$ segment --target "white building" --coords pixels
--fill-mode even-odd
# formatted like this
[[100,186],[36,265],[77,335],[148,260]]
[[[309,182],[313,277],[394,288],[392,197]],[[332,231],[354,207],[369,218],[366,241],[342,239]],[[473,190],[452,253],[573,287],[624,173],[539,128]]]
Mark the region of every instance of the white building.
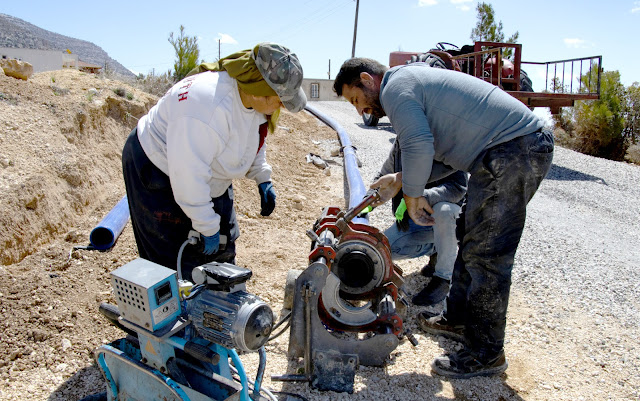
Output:
[[27,62],[33,66],[33,72],[35,73],[47,71],[58,70],[65,68],[78,68],[79,64],[78,55],[56,50],[42,50],[18,48],[12,48],[0,47],[0,58],[7,59],[16,59]]
[[303,91],[304,91],[308,101],[322,101],[339,100],[339,99],[333,90],[333,86],[334,80],[328,79],[324,79],[304,78],[302,85]]

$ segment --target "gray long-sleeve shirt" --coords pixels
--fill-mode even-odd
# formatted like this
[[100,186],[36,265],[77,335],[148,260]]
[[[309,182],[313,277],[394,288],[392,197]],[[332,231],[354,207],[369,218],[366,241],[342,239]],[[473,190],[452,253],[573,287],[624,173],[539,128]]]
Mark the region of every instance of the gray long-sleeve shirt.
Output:
[[535,115],[522,103],[497,87],[472,76],[459,72],[433,68],[420,62],[392,68],[383,76],[380,93],[380,101],[394,128],[402,151],[403,193],[411,197],[421,196],[430,176],[434,159],[455,169],[468,172],[476,159],[483,151],[496,145],[536,131],[544,126],[543,121]]

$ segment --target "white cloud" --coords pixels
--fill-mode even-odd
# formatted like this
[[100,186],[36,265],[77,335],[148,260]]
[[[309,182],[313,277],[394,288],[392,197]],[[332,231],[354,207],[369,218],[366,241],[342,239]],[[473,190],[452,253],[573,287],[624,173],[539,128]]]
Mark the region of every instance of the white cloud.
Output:
[[220,40],[220,43],[225,44],[238,44],[238,42],[228,34],[218,33],[218,37],[216,41]]
[[640,12],[640,1],[634,1],[633,9],[632,7],[631,11],[633,13]]
[[584,40],[576,38],[565,38],[563,40],[566,46],[572,48],[586,48],[588,44]]
[[465,3],[470,3],[474,1],[472,0],[450,0],[451,4],[455,5],[456,9],[458,9],[464,12],[470,11],[471,7]]
[[[471,7],[465,3],[471,3],[475,0],[449,0],[449,2],[455,6],[457,10],[458,9],[464,12],[471,10]],[[421,7],[434,6],[438,4],[438,0],[418,0],[418,6]]]
[[[464,11],[468,11],[472,8],[470,6],[465,3],[471,3],[475,0],[449,0],[450,3],[456,6],[456,8],[461,10]],[[418,0],[418,7],[434,6],[438,4],[438,0]]]

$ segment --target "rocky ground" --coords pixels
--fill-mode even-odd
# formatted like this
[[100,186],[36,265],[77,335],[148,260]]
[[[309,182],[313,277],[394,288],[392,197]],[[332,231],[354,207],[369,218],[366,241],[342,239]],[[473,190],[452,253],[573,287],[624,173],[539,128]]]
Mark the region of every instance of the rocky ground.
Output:
[[[95,348],[123,336],[122,332],[108,324],[98,312],[100,302],[113,302],[108,273],[137,257],[131,226],[127,225],[113,249],[106,253],[73,248],[87,245],[90,231],[124,195],[120,166],[120,150],[130,130],[156,99],[126,84],[73,71],[40,72],[25,82],[0,75],[0,329],[0,400],[77,400],[106,388],[92,357]],[[299,361],[287,361],[287,333],[267,344],[267,369],[264,387],[298,394],[310,400],[428,399],[495,400],[631,400],[640,397],[640,354],[637,350],[638,324],[638,205],[639,167],[597,159],[559,148],[552,173],[532,202],[529,221],[517,258],[507,331],[509,368],[503,377],[446,381],[432,374],[428,366],[434,356],[457,346],[453,341],[421,335],[413,319],[420,308],[409,307],[405,321],[421,343],[415,348],[406,340],[392,353],[385,368],[359,367],[353,394],[317,392],[304,383],[271,382],[270,376],[291,372]],[[279,129],[266,139],[279,204],[271,217],[260,217],[256,184],[246,181],[235,182],[237,209],[242,234],[238,242],[238,265],[254,270],[247,288],[271,305],[277,316],[281,312],[287,271],[306,268],[310,242],[305,234],[326,205],[344,206],[342,159],[330,155],[339,145],[335,132],[307,113],[283,114]],[[365,182],[385,156],[394,132],[383,121],[375,132],[364,130],[350,105],[322,103],[317,105],[350,129],[362,160]],[[398,263],[404,269],[409,293],[419,290],[427,281],[417,274],[425,260]],[[305,161],[307,153],[319,154],[329,162],[330,174]],[[250,377],[256,374],[257,354],[241,356]],[[371,215],[372,224],[382,228],[390,221],[379,211]]]

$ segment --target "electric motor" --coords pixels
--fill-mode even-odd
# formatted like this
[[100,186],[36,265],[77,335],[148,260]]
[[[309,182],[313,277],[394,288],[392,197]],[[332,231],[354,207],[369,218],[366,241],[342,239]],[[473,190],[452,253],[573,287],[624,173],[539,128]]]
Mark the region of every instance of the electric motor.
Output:
[[239,351],[256,351],[266,343],[272,330],[274,321],[273,313],[269,305],[262,301],[258,297],[243,290],[233,292],[217,291],[206,289],[187,301],[186,309],[198,335],[207,340],[228,348],[233,348]]

